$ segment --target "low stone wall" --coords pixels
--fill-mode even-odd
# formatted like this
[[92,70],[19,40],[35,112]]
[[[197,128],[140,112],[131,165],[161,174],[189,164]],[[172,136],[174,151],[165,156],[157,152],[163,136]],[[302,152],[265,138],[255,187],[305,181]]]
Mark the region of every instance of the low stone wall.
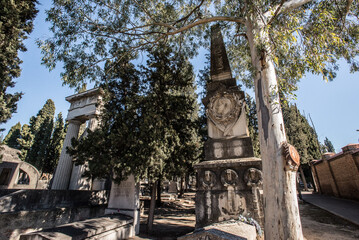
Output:
[[313,174],[316,182],[318,191],[323,194],[330,195],[338,197],[350,199],[359,200],[359,144],[351,144],[342,148],[343,152],[336,154],[332,153],[328,153],[324,154],[321,160],[313,161],[311,165]]
[[59,225],[104,215],[108,200],[107,191],[94,191],[46,190],[19,190],[0,197],[0,239],[8,239],[15,240],[19,239],[20,234],[40,230],[44,228],[51,228]]
[[52,228],[64,224],[104,215],[106,206],[101,206],[84,207],[72,208],[57,208],[41,210],[27,211],[10,212],[6,213],[0,213],[0,239],[18,240],[21,234],[41,230],[47,228]]
[[68,190],[18,190],[7,195],[0,197],[0,213],[9,212],[22,211],[26,211],[42,209],[49,209],[59,207],[74,208],[84,206],[95,206],[100,205],[107,204],[108,199],[107,194],[109,193],[105,190],[99,191],[90,191]]

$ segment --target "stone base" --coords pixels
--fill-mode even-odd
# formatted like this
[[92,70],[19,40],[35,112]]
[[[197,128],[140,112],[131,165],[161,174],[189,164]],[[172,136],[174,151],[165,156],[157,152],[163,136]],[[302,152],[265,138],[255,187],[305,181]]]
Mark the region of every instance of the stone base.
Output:
[[176,239],[180,240],[199,240],[203,239],[220,240],[256,240],[257,235],[255,227],[241,222],[231,223],[221,224],[213,226],[209,226],[194,232],[178,238]]
[[203,227],[212,224],[232,219],[237,220],[240,215],[253,218],[261,225],[263,225],[263,207],[261,193],[261,183],[262,179],[261,172],[261,159],[254,158],[246,158],[222,160],[206,161],[200,163],[194,166],[197,172],[196,212],[196,228]]
[[104,240],[117,239],[127,239],[134,236],[133,227],[132,228],[133,220],[131,217],[120,214],[108,216],[81,221],[59,226],[55,228],[47,229],[40,231],[21,235],[20,240],[53,240],[57,239],[68,240],[74,239],[78,240],[83,239],[100,239]]

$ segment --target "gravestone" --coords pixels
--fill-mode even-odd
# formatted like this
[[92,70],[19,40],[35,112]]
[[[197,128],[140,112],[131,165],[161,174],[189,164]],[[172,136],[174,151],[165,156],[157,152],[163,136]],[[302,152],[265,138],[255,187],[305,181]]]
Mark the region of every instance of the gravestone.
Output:
[[170,181],[168,189],[168,193],[175,194],[177,194],[178,190],[177,186],[177,182],[175,181]]
[[262,190],[261,186],[262,182],[261,160],[254,157],[252,143],[248,130],[245,109],[245,96],[243,91],[237,86],[236,81],[232,76],[231,71],[222,36],[218,24],[212,27],[211,40],[211,80],[208,84],[207,90],[207,96],[202,100],[206,108],[208,132],[208,139],[205,143],[205,160],[195,166],[197,173],[196,212],[196,228],[223,221],[233,219],[238,219],[239,215],[255,218],[262,225],[263,219],[262,199],[261,194]]
[[130,229],[130,233],[129,234],[132,238],[135,234],[139,234],[140,222],[140,208],[139,191],[140,187],[139,183],[136,183],[133,175],[130,175],[126,180],[121,182],[120,184],[112,183],[110,195],[109,200],[108,207],[105,211],[105,214],[118,214],[118,213],[129,216],[133,218],[133,225]]

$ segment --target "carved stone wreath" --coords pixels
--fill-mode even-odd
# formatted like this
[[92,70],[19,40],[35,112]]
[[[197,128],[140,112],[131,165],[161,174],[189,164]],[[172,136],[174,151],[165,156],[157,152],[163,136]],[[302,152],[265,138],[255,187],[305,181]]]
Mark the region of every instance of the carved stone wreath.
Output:
[[209,170],[206,170],[204,173],[203,181],[203,185],[206,187],[213,187],[215,185],[216,181],[216,174],[213,172]]
[[207,110],[207,115],[210,120],[214,123],[216,127],[224,133],[224,137],[230,135],[230,132],[238,120],[240,115],[244,100],[239,98],[238,94],[234,93],[226,92],[217,92],[210,100]]
[[262,185],[263,183],[263,177],[262,173],[259,169],[255,168],[248,168],[244,174],[244,181],[246,182],[247,186],[251,186],[252,187],[256,186],[258,187]]
[[227,186],[232,185],[232,186],[237,184],[238,176],[238,174],[232,169],[225,169],[221,174],[221,181],[223,185],[227,187]]

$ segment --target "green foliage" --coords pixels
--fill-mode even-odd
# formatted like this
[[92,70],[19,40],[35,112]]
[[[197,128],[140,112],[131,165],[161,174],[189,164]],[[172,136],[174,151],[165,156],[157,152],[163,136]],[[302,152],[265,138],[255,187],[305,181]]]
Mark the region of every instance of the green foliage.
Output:
[[[53,38],[38,42],[44,54],[43,61],[49,68],[54,68],[58,62],[63,63],[65,70],[62,75],[64,83],[74,87],[81,87],[85,81],[97,81],[106,75],[105,62],[111,60],[111,67],[106,66],[108,71],[115,67],[125,49],[129,52],[139,51],[159,45],[164,42],[171,44],[175,51],[185,52],[189,56],[195,54],[199,46],[208,47],[209,41],[208,35],[210,22],[223,21],[222,28],[227,34],[227,45],[231,59],[232,67],[235,71],[238,79],[242,80],[248,87],[253,86],[253,80],[257,70],[253,65],[248,39],[249,34],[255,34],[253,43],[258,51],[265,51],[270,60],[275,64],[281,90],[286,95],[296,90],[296,83],[308,72],[321,75],[328,80],[333,80],[337,67],[336,63],[339,58],[345,58],[351,66],[352,71],[359,70],[357,58],[358,54],[359,26],[358,22],[359,8],[359,1],[333,0],[305,1],[296,1],[290,6],[287,1],[273,0],[235,1],[231,0],[217,1],[165,1],[152,0],[144,1],[118,1],[76,0],[70,1],[54,0],[53,8],[49,11],[47,20],[52,23]],[[248,25],[252,25],[257,31],[248,32]]]
[[31,133],[33,136],[33,141],[29,150],[26,157],[25,161],[26,161],[34,165],[38,170],[42,172],[42,169],[44,165],[46,154],[46,150],[51,138],[52,131],[53,127],[53,122],[55,110],[55,106],[53,100],[49,99],[35,117],[30,118],[30,125]]
[[301,158],[301,164],[305,164],[312,160],[321,158],[320,145],[315,131],[309,124],[307,120],[299,111],[295,105],[283,104],[282,106],[283,116],[286,132],[288,138],[288,142],[294,146],[297,150]]
[[322,146],[322,151],[325,152],[331,152],[335,153],[335,149],[331,141],[326,137],[324,140],[324,144]]
[[11,93],[7,92],[8,88],[14,88],[15,83],[12,79],[19,77],[21,72],[20,65],[22,62],[18,56],[18,51],[27,51],[23,43],[23,42],[31,32],[33,28],[33,21],[37,13],[35,6],[37,2],[36,0],[0,0],[0,77],[0,124],[6,122],[17,109],[17,103],[21,97],[22,93]]
[[50,99],[48,99],[43,107],[39,111],[36,116],[30,117],[30,123],[22,126],[17,142],[21,151],[20,158],[24,161],[31,163],[41,172],[52,173],[59,159],[63,141],[66,131],[61,113],[58,115],[54,127],[54,120],[55,107],[54,102]]
[[260,147],[258,131],[258,122],[256,110],[256,104],[253,98],[250,97],[250,95],[246,94],[245,98],[246,104],[246,108],[247,124],[249,132],[249,134],[252,140],[253,150],[254,152],[254,156],[260,158]]
[[3,145],[4,144],[12,148],[19,149],[20,149],[20,145],[17,141],[18,138],[20,138],[21,127],[21,123],[19,121],[18,123],[11,127],[11,128],[6,136],[3,141]]
[[46,173],[53,173],[56,167],[60,157],[61,152],[63,145],[64,137],[65,139],[66,127],[61,113],[60,112],[57,116],[54,127],[51,139],[49,143],[47,144],[46,153],[45,159],[42,165],[42,171]]
[[[283,116],[285,126],[286,134],[288,137],[288,142],[294,146],[297,150],[300,155],[302,164],[305,164],[312,160],[321,158],[321,146],[318,140],[317,135],[313,127],[311,127],[308,121],[299,111],[295,105],[282,102],[282,106]],[[256,157],[260,157],[260,151],[258,131],[258,122],[256,112],[256,105],[253,99],[247,94],[246,97],[246,106],[248,126],[249,132],[252,139],[253,146],[254,152]]]
[[31,147],[34,137],[34,136],[31,132],[30,126],[28,124],[24,124],[22,127],[20,134],[20,138],[17,139],[17,140],[21,147],[20,146],[21,151],[20,156],[19,156],[21,160],[25,161],[27,154]]
[[[197,161],[200,154],[202,144],[198,135],[198,108],[194,86],[193,68],[183,56],[173,54],[170,49],[163,45],[160,49],[149,50],[147,65],[136,69],[128,60],[119,62],[118,67],[109,72],[107,78],[108,84],[102,87],[108,92],[107,100],[101,122],[102,126],[93,132],[89,132],[87,138],[77,141],[73,139],[73,148],[67,150],[81,165],[87,160],[89,168],[89,177],[114,177],[115,181],[120,181],[132,172],[137,178],[148,178],[154,181],[160,177],[178,176],[192,170],[192,164]],[[110,62],[107,66],[111,66]]]

